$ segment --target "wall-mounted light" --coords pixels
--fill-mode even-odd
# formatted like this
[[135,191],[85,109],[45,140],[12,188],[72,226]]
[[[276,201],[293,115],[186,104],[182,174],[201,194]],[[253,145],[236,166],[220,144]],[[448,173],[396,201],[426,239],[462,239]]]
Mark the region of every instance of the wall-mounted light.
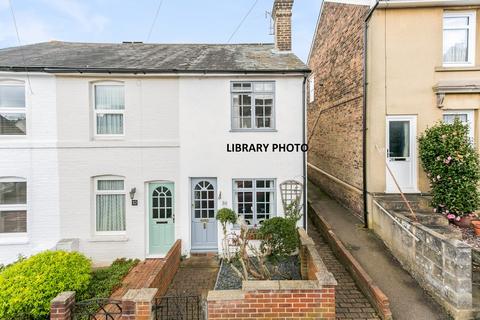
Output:
[[222,193],[223,192],[219,191],[218,198],[218,200],[221,200],[222,198]]
[[136,189],[135,187],[131,189],[129,193],[130,195],[131,200],[133,200],[135,197]]

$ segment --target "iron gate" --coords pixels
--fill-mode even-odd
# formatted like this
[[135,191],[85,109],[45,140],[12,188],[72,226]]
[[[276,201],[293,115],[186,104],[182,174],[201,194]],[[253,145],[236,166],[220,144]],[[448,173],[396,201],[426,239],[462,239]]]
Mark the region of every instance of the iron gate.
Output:
[[186,296],[182,295],[176,296],[173,295],[169,296],[165,296],[160,298],[156,298],[153,307],[154,320],[204,320],[203,306],[201,297],[197,295]]
[[122,314],[122,303],[120,300],[104,299],[89,299],[81,302],[77,302],[73,310],[73,320],[114,320],[119,318]]

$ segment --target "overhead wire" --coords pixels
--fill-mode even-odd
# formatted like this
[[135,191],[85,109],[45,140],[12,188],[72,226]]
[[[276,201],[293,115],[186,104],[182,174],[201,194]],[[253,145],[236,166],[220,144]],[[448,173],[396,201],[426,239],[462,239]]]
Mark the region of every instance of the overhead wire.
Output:
[[247,12],[241,20],[237,27],[236,28],[232,33],[229,38],[228,37],[227,43],[231,43],[230,42],[235,35],[241,27],[247,18],[253,10],[257,4],[258,2],[258,0],[255,0],[254,2]]

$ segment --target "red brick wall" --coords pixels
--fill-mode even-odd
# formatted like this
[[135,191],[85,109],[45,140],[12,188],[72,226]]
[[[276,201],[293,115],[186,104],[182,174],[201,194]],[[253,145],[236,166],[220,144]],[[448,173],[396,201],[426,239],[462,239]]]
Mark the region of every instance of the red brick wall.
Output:
[[70,320],[72,316],[72,311],[75,304],[75,292],[62,292],[55,298],[51,301],[50,310],[50,320]]
[[151,281],[150,288],[158,288],[157,296],[161,296],[165,294],[178,269],[180,264],[181,254],[181,240],[177,240],[167,254],[165,258],[166,262],[162,266],[159,272],[151,276],[153,277]]
[[208,319],[253,319],[257,318],[276,319],[335,319],[335,290],[333,286],[329,287],[327,286],[320,289],[288,290],[262,290],[250,292],[246,292],[244,300],[237,300],[209,301],[208,306]]
[[363,57],[363,22],[369,8],[365,6],[351,5],[328,2],[324,2],[320,19],[308,64],[315,79],[315,98],[313,102],[308,104],[308,129],[309,147],[308,162],[357,189],[348,188],[309,167],[309,176],[312,181],[342,203],[360,215],[363,207],[361,190],[363,186],[362,179],[362,140]]

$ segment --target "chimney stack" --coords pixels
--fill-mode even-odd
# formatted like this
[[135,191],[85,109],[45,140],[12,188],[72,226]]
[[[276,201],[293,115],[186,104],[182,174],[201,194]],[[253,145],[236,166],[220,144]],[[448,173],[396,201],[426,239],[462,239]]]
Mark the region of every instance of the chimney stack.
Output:
[[292,9],[294,0],[275,0],[272,11],[272,17],[274,21],[275,47],[276,50],[280,52],[288,52],[292,50],[292,41],[291,37],[292,33],[291,23]]

